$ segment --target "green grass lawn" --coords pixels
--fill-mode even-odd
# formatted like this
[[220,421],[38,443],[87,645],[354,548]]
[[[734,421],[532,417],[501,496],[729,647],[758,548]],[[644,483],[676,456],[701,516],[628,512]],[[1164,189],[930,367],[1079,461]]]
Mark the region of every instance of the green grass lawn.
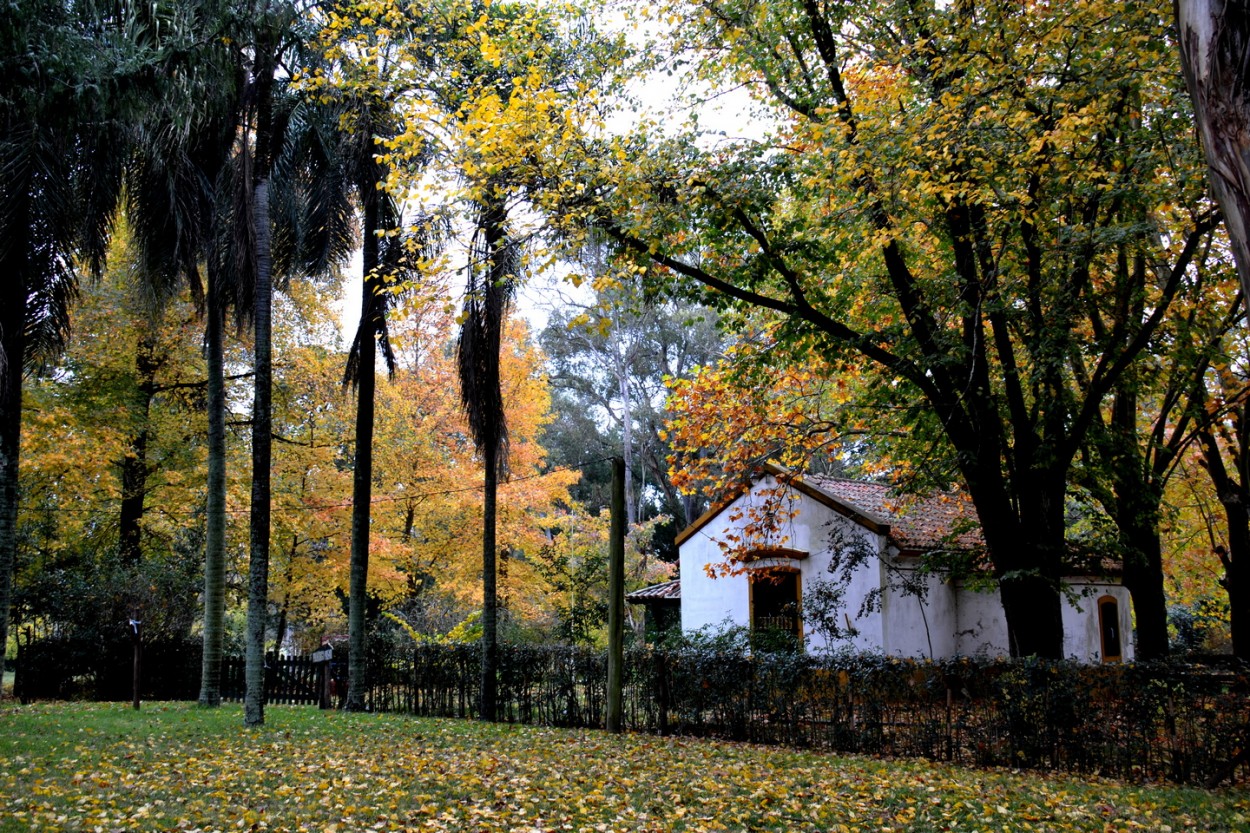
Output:
[[0,831],[270,830],[297,831],[763,831],[1250,830],[1250,792],[1241,789],[1217,792],[960,768],[917,761],[885,761],[725,743],[385,716],[324,712],[302,707],[269,707],[265,728],[245,731],[239,706],[210,711],[187,704],[146,704],[140,713],[119,704],[46,704],[0,706]]

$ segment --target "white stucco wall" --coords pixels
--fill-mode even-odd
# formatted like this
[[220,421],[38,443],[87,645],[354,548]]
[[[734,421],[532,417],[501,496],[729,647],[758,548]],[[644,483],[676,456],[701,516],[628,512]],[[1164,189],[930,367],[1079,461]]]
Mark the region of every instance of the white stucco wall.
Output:
[[1116,599],[1118,605],[1120,641],[1123,661],[1129,661],[1135,658],[1135,648],[1132,636],[1131,611],[1131,602],[1128,590],[1122,586],[1081,580],[1071,580],[1064,595],[1062,614],[1064,631],[1064,656],[1082,662],[1098,663],[1102,661],[1102,645],[1099,615],[1097,606],[1100,598],[1110,596]]
[[[681,603],[681,624],[683,631],[690,632],[706,628],[716,629],[731,625],[748,626],[750,621],[749,600],[749,586],[744,577],[711,578],[704,567],[724,562],[724,557],[719,548],[709,536],[697,533],[681,545],[679,563],[682,596]],[[709,524],[723,534],[722,515]]]
[[[894,590],[884,593],[882,608],[884,626],[881,647],[885,653],[900,656],[922,658],[940,658],[958,653],[955,626],[957,619],[957,603],[955,589],[936,574],[922,577],[925,589],[923,596]],[[893,562],[896,571],[890,585],[896,588],[904,578],[909,584],[916,580],[912,558]],[[883,563],[881,569],[882,581],[891,580],[891,573]]]
[[955,636],[955,654],[962,656],[1001,656],[1009,653],[1006,620],[997,591],[983,592],[967,588],[961,584],[955,588],[957,610]]

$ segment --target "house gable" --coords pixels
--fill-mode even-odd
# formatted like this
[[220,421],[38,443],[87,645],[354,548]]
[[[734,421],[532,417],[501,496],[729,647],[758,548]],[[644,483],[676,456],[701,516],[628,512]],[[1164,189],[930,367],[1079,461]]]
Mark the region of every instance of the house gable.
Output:
[[[760,469],[761,474],[775,478],[778,482],[860,524],[874,533],[889,534],[891,526],[887,520],[850,502],[775,464],[765,464]],[[751,484],[743,485],[726,495],[710,509],[677,534],[674,541],[679,547],[741,498],[753,490],[761,479],[757,478]]]

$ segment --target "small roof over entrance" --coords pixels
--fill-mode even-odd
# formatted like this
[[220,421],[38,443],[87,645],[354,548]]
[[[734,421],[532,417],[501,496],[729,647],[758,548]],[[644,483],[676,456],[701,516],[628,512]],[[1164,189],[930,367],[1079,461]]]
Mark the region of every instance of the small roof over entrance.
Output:
[[646,604],[669,600],[680,602],[680,580],[669,581],[639,589],[625,596],[625,600],[632,604]]

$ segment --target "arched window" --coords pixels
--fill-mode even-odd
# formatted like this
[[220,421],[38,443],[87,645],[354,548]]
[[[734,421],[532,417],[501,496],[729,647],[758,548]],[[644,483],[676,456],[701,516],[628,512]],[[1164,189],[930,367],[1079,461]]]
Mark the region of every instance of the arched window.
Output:
[[1104,595],[1098,599],[1098,611],[1101,642],[1102,661],[1106,663],[1122,661],[1122,638],[1118,605],[1118,601],[1114,596]]

